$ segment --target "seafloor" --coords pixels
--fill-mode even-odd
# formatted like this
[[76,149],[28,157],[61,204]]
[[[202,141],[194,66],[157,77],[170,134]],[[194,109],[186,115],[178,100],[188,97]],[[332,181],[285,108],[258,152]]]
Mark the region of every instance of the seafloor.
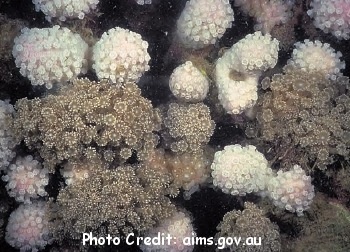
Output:
[[[150,69],[141,79],[139,85],[142,90],[142,95],[151,100],[154,106],[164,104],[173,99],[168,86],[169,77],[175,67],[179,65],[182,56],[175,57],[182,52],[174,52],[173,41],[176,21],[184,7],[186,0],[158,0],[149,5],[138,5],[134,0],[101,0],[98,7],[98,11],[86,17],[85,21],[59,23],[64,26],[75,27],[88,37],[100,37],[102,33],[113,27],[120,26],[141,34],[144,40],[148,41],[149,45],[148,51],[151,56]],[[326,171],[316,170],[312,171],[313,183],[318,196],[313,208],[302,217],[298,217],[294,214],[286,212],[282,215],[278,215],[273,211],[268,212],[267,216],[279,226],[281,237],[282,251],[324,251],[345,252],[350,251],[350,168],[349,161],[339,158]],[[10,99],[11,104],[24,97],[32,98],[41,96],[45,94],[45,89],[33,89],[30,81],[21,75],[15,65],[11,52],[12,41],[7,39],[12,37],[23,27],[49,27],[53,25],[46,20],[43,13],[35,11],[34,6],[30,0],[0,0],[0,100]],[[183,207],[192,214],[194,226],[198,236],[203,237],[215,236],[217,226],[228,211],[243,209],[244,201],[250,201],[262,204],[257,196],[251,195],[242,197],[232,196],[208,186],[193,194],[189,200],[184,200],[181,195],[173,200],[178,206]],[[294,42],[303,40],[307,38],[316,39],[329,43],[337,51],[341,51],[343,55],[342,59],[347,63],[346,68],[343,72],[344,76],[350,76],[350,45],[348,41],[341,41],[314,28],[311,21],[305,14],[308,2],[295,1],[301,13],[296,19],[296,23],[292,32],[294,36],[293,40],[281,50],[278,65],[275,70],[265,73],[266,77],[280,70],[291,54]],[[216,127],[209,144],[213,148],[218,150],[229,144],[248,142],[241,123],[235,121],[232,117],[222,114],[220,118],[214,117]],[[235,18],[233,27],[227,30],[224,36],[212,47],[207,59],[209,62],[216,58],[221,48],[229,47],[249,33],[254,32],[254,20],[241,12],[238,8],[234,7]],[[0,180],[0,201],[2,205],[1,218],[5,222],[1,223],[0,251],[16,251],[7,244],[4,239],[4,234],[8,216],[19,205],[13,199],[8,197],[4,186],[4,182]],[[51,197],[56,197],[58,192],[58,186],[63,180],[56,174],[51,177],[49,186],[47,190]],[[107,247],[100,248],[94,247],[90,251],[138,251],[137,247],[121,246],[117,248]],[[214,247],[196,246],[194,251],[215,251]],[[55,243],[46,247],[45,251],[60,251]],[[86,76],[93,80],[97,78],[91,70]],[[266,152],[271,146],[267,144],[259,149]],[[313,235],[314,230],[324,229],[319,235]],[[348,222],[342,225],[338,227],[339,221]],[[23,148],[23,154],[27,149]]]

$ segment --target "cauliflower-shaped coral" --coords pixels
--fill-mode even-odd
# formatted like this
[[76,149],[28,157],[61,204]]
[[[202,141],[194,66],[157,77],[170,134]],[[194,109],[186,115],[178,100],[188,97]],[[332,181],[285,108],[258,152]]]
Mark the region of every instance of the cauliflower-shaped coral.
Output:
[[339,39],[349,39],[350,31],[350,18],[349,14],[350,10],[350,2],[347,0],[314,0],[310,2],[311,9],[307,11],[308,15],[314,19],[314,25],[318,28],[322,30],[327,33],[331,33]]
[[286,24],[292,15],[291,8],[290,9],[291,4],[285,3],[289,1],[277,0],[235,0],[233,5],[240,7],[244,13],[248,14],[256,19],[257,23],[254,27],[255,30],[259,30],[265,33],[270,33],[274,27],[278,25],[282,25]]
[[260,31],[250,34],[249,34],[235,44],[228,50],[224,54],[220,60],[228,61],[230,67],[236,71],[243,73],[254,74],[260,74],[270,68],[272,68],[276,65],[278,58],[279,46],[279,42],[276,38],[272,38],[270,34],[263,35]]
[[[229,73],[225,74],[220,74],[225,71],[229,72],[229,68],[222,68],[216,72],[224,78],[219,78],[217,83],[222,82],[222,84],[218,85],[218,98],[221,104],[226,111],[230,114],[239,114],[255,105],[258,98],[257,90],[258,76],[244,76],[244,80],[236,81],[230,79]],[[225,78],[229,81],[221,81]]]
[[221,189],[225,193],[229,193],[233,195],[246,195],[246,193],[259,192],[266,189],[266,182],[270,179],[273,173],[270,167],[269,169],[268,163],[264,155],[256,150],[255,146],[249,145],[243,148],[240,144],[225,146],[224,150],[215,153],[214,160],[211,166],[213,180],[213,184]]
[[230,28],[234,19],[234,14],[232,9],[228,0],[191,0],[188,1],[177,22],[177,34],[183,45],[189,48],[198,49],[203,48],[211,44],[215,44],[216,40],[222,37],[227,28]]
[[68,18],[76,18],[83,19],[85,15],[96,8],[99,0],[57,0],[53,1],[49,0],[31,0],[35,5],[36,11],[41,11],[45,14],[45,18],[49,21],[53,18],[59,18],[60,21],[64,21]]
[[49,229],[49,221],[46,215],[48,209],[46,203],[40,201],[32,204],[22,204],[15,210],[10,215],[6,229],[6,234],[5,239],[7,243],[21,251],[37,251],[40,249],[44,249],[46,245],[53,243],[53,239]]
[[43,169],[41,164],[30,155],[23,158],[19,156],[14,163],[10,165],[6,174],[7,175],[2,176],[3,181],[7,182],[6,188],[10,196],[15,198],[18,202],[31,203],[31,200],[39,197],[47,195],[44,187],[48,184],[49,180],[48,169]]
[[149,70],[149,64],[150,56],[147,51],[148,43],[142,39],[141,35],[132,31],[118,27],[109,30],[103,33],[101,39],[94,45],[92,58],[94,62],[92,66],[100,80],[104,78],[112,80],[112,82],[120,82],[122,83],[138,81],[144,72]]
[[48,89],[52,88],[53,84],[57,82],[64,82],[72,79],[76,77],[81,73],[87,73],[87,61],[85,58],[88,51],[88,46],[78,34],[75,34],[66,28],[61,28],[57,25],[50,28],[35,28],[31,29],[27,28],[22,29],[21,33],[14,41],[14,45],[12,53],[15,59],[15,63],[18,68],[20,68],[20,73],[31,81],[32,85],[45,85]]
[[179,99],[188,102],[196,102],[204,100],[208,92],[209,87],[209,83],[205,76],[193,65],[191,61],[188,61],[183,64],[177,67],[173,72],[170,77],[169,84],[170,89],[174,96]]
[[292,170],[284,172],[280,171],[277,172],[277,176],[268,181],[267,185],[268,195],[273,201],[275,205],[281,208],[292,212],[296,212],[298,216],[303,215],[304,210],[308,209],[314,197],[314,187],[311,183],[311,177],[306,175],[304,170],[298,165],[294,165]]
[[[317,40],[313,42],[306,39],[303,43],[297,42],[293,51],[292,58],[287,62],[290,64],[307,72],[312,71],[320,71],[328,78],[335,80],[337,76],[341,75],[340,71],[345,68],[345,63],[339,59],[342,55],[340,51],[336,52],[328,43],[323,43]],[[322,59],[322,61],[319,60]]]

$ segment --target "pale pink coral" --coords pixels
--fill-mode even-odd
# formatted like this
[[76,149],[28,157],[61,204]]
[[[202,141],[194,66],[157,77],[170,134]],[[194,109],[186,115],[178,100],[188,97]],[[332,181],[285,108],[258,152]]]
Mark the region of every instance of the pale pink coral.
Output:
[[287,22],[292,15],[292,13],[290,9],[290,5],[286,4],[279,0],[236,0],[234,4],[238,7],[240,7],[242,11],[246,14],[248,14],[256,19],[257,23],[255,26],[255,30],[263,31],[261,32],[265,33],[270,33],[274,26],[284,24]]
[[350,0],[314,0],[310,3],[311,9],[307,12],[310,17],[314,18],[314,25],[325,32],[330,33],[340,39],[349,39],[350,29]]

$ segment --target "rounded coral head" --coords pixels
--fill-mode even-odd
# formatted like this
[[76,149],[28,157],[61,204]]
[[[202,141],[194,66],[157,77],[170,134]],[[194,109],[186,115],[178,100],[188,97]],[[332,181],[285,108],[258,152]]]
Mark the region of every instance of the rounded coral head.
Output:
[[224,150],[215,153],[214,160],[211,166],[214,187],[215,186],[219,187],[224,193],[228,193],[234,195],[246,195],[246,193],[259,192],[265,190],[267,181],[272,175],[272,171],[269,167],[266,159],[263,154],[256,150],[256,146],[249,145],[244,147],[238,144],[234,145],[225,146]]
[[7,182],[6,188],[10,196],[15,198],[17,202],[31,203],[32,200],[37,198],[40,196],[46,196],[47,192],[45,191],[45,187],[49,181],[49,177],[48,170],[42,167],[42,165],[30,155],[24,157],[19,157],[9,166],[7,170],[6,175],[2,176],[3,181]]
[[350,2],[347,0],[313,0],[310,4],[311,9],[307,11],[308,15],[314,20],[313,22],[316,27],[322,30],[326,33],[330,33],[339,39],[350,39]]
[[297,42],[295,45],[295,49],[293,50],[292,57],[287,63],[294,66],[307,72],[311,71],[315,71],[320,72],[330,79],[335,80],[337,76],[341,75],[340,71],[345,68],[345,63],[339,59],[343,55],[339,52],[337,52],[327,43],[323,43],[317,40],[313,42],[307,39],[302,42]]
[[231,6],[228,0],[192,0],[188,1],[177,22],[177,35],[179,39],[185,47],[195,49],[200,49],[215,43],[218,39],[222,37],[228,27],[230,28],[234,19],[234,14]]
[[109,79],[113,82],[125,83],[128,82],[137,82],[144,73],[149,70],[149,62],[151,58],[147,51],[148,43],[142,39],[141,35],[132,31],[118,27],[109,30],[103,33],[101,39],[97,42],[93,48],[93,64],[92,66],[96,73],[99,79]]
[[35,5],[36,11],[41,11],[45,14],[45,18],[49,21],[53,18],[57,18],[61,21],[65,21],[66,19],[75,18],[83,19],[85,15],[89,13],[97,7],[99,0],[57,0],[53,1],[49,0],[31,0]]
[[280,171],[277,172],[277,177],[272,178],[268,183],[267,191],[269,196],[273,201],[275,205],[281,208],[292,212],[296,212],[298,216],[303,215],[304,210],[308,209],[314,197],[314,187],[311,183],[311,177],[306,175],[304,170],[298,165],[294,165],[292,169],[286,172]]
[[191,61],[188,61],[183,64],[177,67],[173,72],[170,77],[169,84],[170,89],[174,96],[180,100],[188,102],[198,102],[204,100],[208,92],[209,88],[209,83],[206,77],[201,73],[199,69],[194,66]]
[[5,240],[12,246],[23,251],[37,251],[45,248],[45,246],[53,242],[52,234],[50,233],[48,219],[47,215],[48,208],[45,202],[38,201],[32,204],[26,205],[21,205],[15,210],[11,214],[9,218],[6,230]]
[[81,73],[87,73],[87,62],[86,57],[88,46],[78,34],[75,34],[68,29],[57,25],[50,28],[35,28],[31,29],[27,28],[22,29],[21,33],[14,41],[14,45],[12,53],[15,59],[15,63],[18,68],[20,68],[20,73],[31,81],[32,85],[45,85],[48,89],[52,88],[53,84],[59,82],[61,83],[72,79],[76,77]]

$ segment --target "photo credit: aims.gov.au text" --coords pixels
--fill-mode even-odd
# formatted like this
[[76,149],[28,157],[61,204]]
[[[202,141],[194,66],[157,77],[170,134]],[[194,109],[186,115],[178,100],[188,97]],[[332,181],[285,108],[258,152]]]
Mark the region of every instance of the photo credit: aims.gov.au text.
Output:
[[[261,237],[249,237],[243,238],[238,236],[230,237],[219,237],[216,239],[213,237],[197,237],[193,232],[193,236],[177,239],[177,237],[172,236],[169,234],[159,233],[155,236],[151,237],[144,236],[146,237],[138,236],[133,233],[129,233],[125,238],[125,243],[130,246],[134,245],[153,246],[154,248],[158,247],[177,245],[181,242],[183,246],[210,246],[215,245],[219,249],[223,249],[232,246],[236,247],[243,246],[261,246],[262,242]],[[120,237],[116,236],[112,237],[109,233],[107,236],[101,237],[93,236],[92,232],[88,233],[83,233],[83,245],[101,246],[106,245],[113,245],[117,246],[124,242]]]

